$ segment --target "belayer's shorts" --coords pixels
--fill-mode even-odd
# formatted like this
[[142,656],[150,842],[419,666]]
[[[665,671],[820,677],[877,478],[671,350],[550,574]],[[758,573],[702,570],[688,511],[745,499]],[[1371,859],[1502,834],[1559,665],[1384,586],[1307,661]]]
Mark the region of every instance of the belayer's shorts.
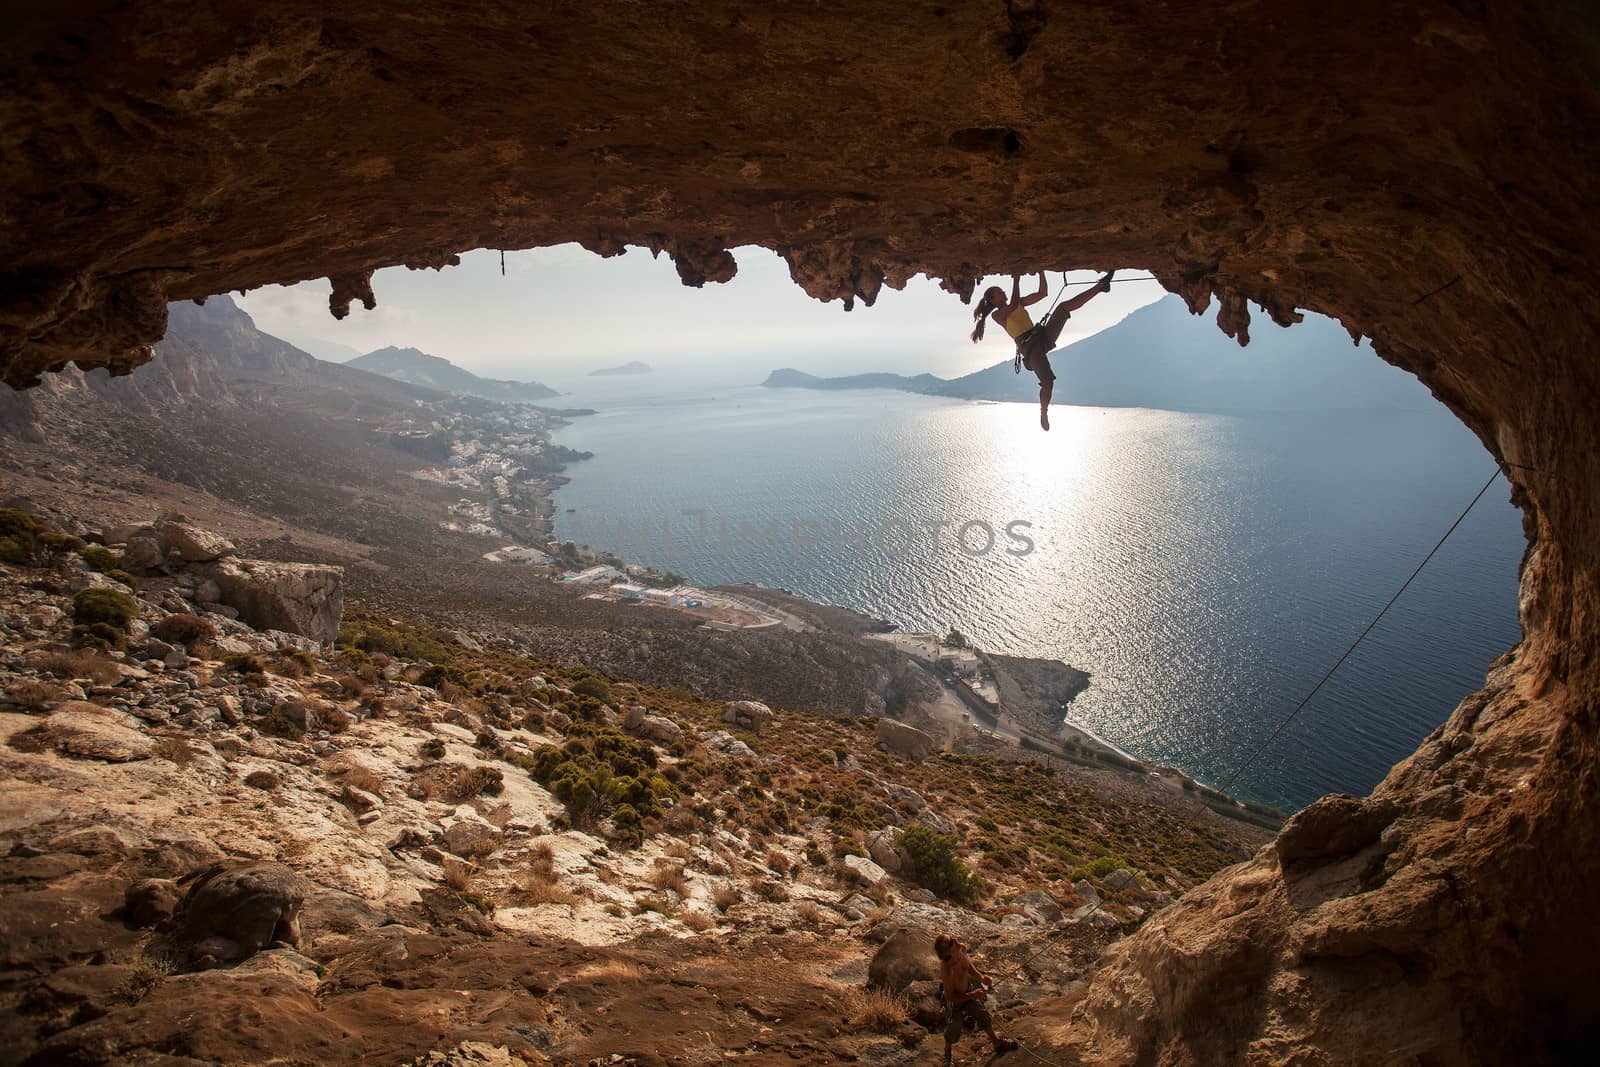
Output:
[[992,1028],[992,1018],[981,1000],[974,999],[947,1008],[947,1021],[944,1034],[947,1043],[955,1044],[961,1036],[965,1021],[970,1019],[976,1028],[986,1030]]

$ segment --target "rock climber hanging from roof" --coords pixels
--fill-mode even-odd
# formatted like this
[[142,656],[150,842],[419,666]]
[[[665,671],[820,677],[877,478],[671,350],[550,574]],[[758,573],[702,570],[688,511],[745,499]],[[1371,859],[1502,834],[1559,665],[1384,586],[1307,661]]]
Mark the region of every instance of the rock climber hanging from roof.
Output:
[[1022,366],[1034,372],[1040,381],[1040,420],[1043,430],[1050,430],[1048,412],[1055,376],[1049,360],[1049,352],[1056,346],[1065,323],[1072,313],[1102,291],[1108,291],[1115,272],[1109,272],[1093,286],[1054,307],[1043,323],[1034,324],[1026,308],[1047,296],[1047,284],[1044,273],[1040,271],[1037,292],[1024,298],[1020,293],[1020,276],[1014,274],[1010,300],[998,285],[987,288],[974,313],[975,327],[970,337],[975,344],[982,339],[987,318],[992,316],[1015,341],[1017,357]]

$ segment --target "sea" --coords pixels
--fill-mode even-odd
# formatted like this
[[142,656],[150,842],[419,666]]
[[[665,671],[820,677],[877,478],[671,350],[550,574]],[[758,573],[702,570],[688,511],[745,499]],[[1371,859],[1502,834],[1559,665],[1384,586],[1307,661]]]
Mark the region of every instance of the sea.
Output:
[[[1051,433],[1041,432],[1034,405],[948,400],[887,391],[810,391],[741,386],[679,388],[645,377],[586,381],[560,402],[598,408],[557,433],[558,443],[593,453],[555,494],[557,534],[705,584],[751,582],[862,611],[909,631],[961,632],[986,651],[1060,659],[1091,674],[1091,683],[1063,715],[1133,755],[1223,787],[1370,622],[1496,469],[1480,442],[1443,408],[1230,415],[1054,406]],[[1366,793],[1483,682],[1488,664],[1518,641],[1517,568],[1526,543],[1505,482],[1498,478],[1391,611],[1295,719],[1236,779],[1234,794],[1292,811],[1329,792]]]

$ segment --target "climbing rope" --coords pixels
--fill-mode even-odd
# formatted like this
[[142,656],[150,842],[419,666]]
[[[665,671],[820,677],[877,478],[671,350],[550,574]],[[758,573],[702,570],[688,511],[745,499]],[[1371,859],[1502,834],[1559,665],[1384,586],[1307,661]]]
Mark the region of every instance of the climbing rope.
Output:
[[1344,663],[1413,582],[1470,512],[1501,473],[1498,465],[1487,481],[1400,587],[1354,641],[1305,696],[1256,749],[1229,777],[1220,788],[1223,793],[1228,792],[1241,774],[1267,749]]

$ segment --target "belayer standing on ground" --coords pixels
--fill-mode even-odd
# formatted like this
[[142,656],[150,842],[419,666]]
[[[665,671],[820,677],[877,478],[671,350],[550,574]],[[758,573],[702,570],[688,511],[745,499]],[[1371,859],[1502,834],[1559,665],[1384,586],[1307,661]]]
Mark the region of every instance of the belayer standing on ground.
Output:
[[965,944],[947,934],[941,934],[934,940],[934,951],[940,962],[942,991],[946,1012],[945,1042],[943,1064],[947,1067],[952,1063],[953,1047],[960,1038],[966,1019],[985,1031],[993,1043],[995,1054],[1017,1049],[1016,1042],[999,1036],[994,1029],[992,1018],[983,1003],[993,983],[972,963]]
[[1043,272],[1039,273],[1038,292],[1026,297],[1020,296],[1020,276],[1014,274],[1010,301],[1000,287],[992,286],[987,289],[974,312],[976,324],[970,338],[976,343],[982,340],[987,317],[992,317],[1015,340],[1017,356],[1022,365],[1036,374],[1040,382],[1041,427],[1049,431],[1048,412],[1055,376],[1049,360],[1049,352],[1056,346],[1065,323],[1072,313],[1102,291],[1108,291],[1115,271],[1106,274],[1096,285],[1058,305],[1041,324],[1034,324],[1026,308],[1047,296],[1047,283]]

